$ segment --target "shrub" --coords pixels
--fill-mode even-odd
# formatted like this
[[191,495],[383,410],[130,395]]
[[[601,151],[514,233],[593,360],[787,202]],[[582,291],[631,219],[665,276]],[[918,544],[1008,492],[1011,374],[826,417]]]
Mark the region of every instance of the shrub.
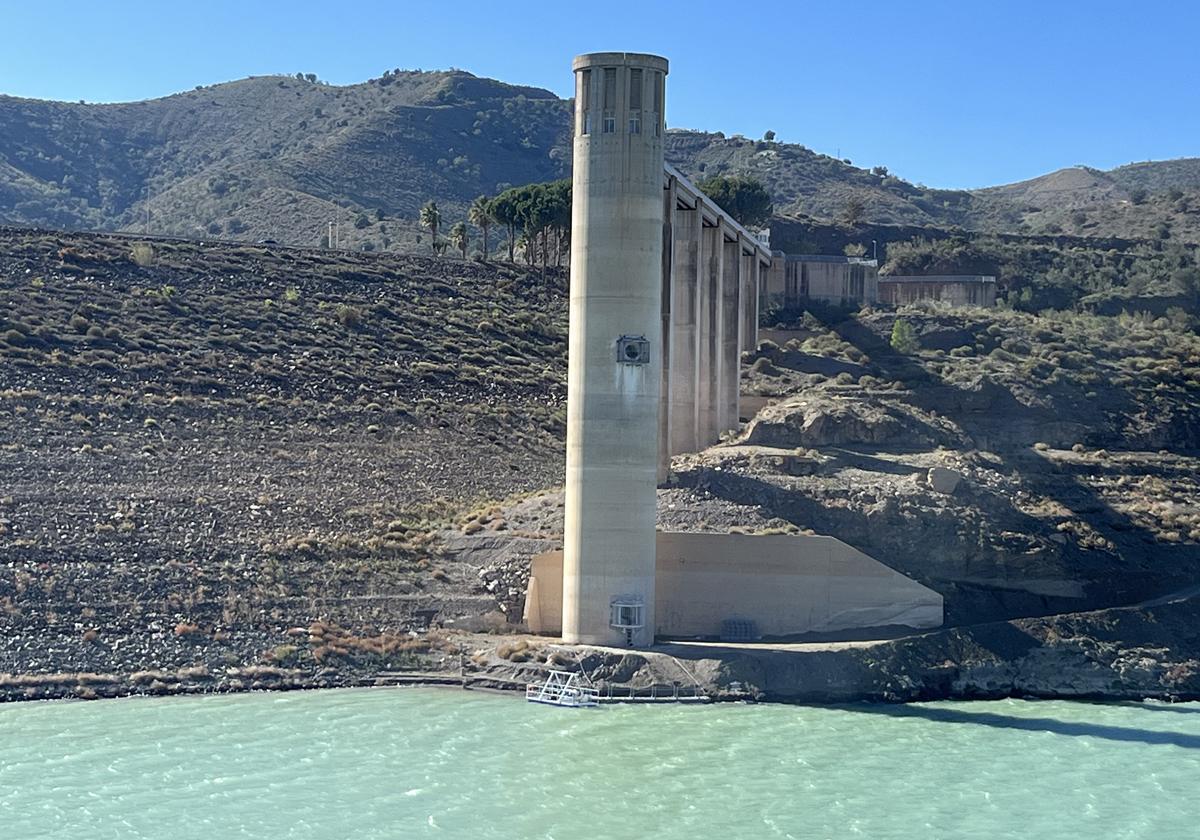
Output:
[[890,339],[890,345],[896,352],[905,355],[911,355],[919,350],[920,345],[912,326],[902,318],[897,318],[894,324]]
[[155,262],[155,254],[153,248],[149,244],[143,243],[136,243],[131,247],[130,258],[136,265],[143,267],[152,266]]
[[270,651],[268,658],[277,664],[284,665],[292,663],[297,657],[299,649],[296,645],[283,644],[277,646]]
[[346,304],[339,304],[335,310],[335,316],[337,320],[341,325],[349,328],[353,328],[359,326],[362,320],[362,311],[358,308],[354,306]]

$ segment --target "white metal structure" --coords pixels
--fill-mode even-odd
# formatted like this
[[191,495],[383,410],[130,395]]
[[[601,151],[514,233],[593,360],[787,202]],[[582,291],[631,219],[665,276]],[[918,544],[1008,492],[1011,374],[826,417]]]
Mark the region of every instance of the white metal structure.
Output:
[[600,703],[597,689],[583,684],[578,675],[563,671],[551,670],[546,682],[527,685],[526,694],[527,701],[552,705],[570,707],[594,707]]

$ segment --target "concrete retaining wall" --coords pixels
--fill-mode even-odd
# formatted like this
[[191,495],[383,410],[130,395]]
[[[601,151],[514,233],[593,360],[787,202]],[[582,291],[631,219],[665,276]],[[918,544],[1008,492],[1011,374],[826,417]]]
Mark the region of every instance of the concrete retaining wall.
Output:
[[[723,619],[751,619],[765,637],[896,625],[925,628],[941,626],[944,606],[940,595],[835,538],[825,536],[713,534],[658,532],[656,550],[656,635],[662,637],[719,637]],[[524,616],[531,632],[558,635],[561,625],[561,552],[548,552],[534,557]]]

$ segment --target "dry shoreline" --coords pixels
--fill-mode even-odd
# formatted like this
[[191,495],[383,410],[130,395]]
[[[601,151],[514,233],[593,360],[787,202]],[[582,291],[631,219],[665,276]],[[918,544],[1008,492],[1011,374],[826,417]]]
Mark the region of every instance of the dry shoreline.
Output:
[[665,644],[648,651],[563,646],[545,638],[461,634],[453,638],[457,649],[447,653],[435,643],[413,669],[383,668],[347,660],[340,666],[311,669],[257,665],[212,669],[206,666],[125,673],[0,674],[0,702],[47,699],[97,699],[136,695],[162,696],[383,686],[436,686],[518,692],[552,668],[579,669],[604,691],[620,694],[633,690],[704,695],[712,700],[819,704],[1020,698],[1126,701],[1135,700],[1200,701],[1200,595],[1190,594],[1130,607],[953,628],[866,645],[740,646]]

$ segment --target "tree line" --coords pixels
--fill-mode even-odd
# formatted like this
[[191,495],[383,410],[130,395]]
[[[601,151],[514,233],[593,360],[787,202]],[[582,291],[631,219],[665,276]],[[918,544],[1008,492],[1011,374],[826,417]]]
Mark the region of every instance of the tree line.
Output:
[[[481,237],[481,257],[486,261],[490,255],[489,231],[496,226],[506,232],[508,260],[515,263],[518,251],[528,265],[540,264],[543,272],[550,263],[561,267],[564,254],[569,254],[571,219],[572,187],[569,179],[512,187],[494,196],[481,195],[471,203],[465,221],[458,221],[450,229],[446,238],[439,236],[444,221],[436,202],[430,200],[420,210],[420,225],[430,232],[433,251],[440,256],[448,246],[459,251],[465,260],[471,243],[470,225],[478,229]],[[700,189],[743,225],[756,227],[768,223],[772,211],[770,196],[761,183],[751,178],[736,176],[717,176],[699,183]]]
[[439,234],[443,224],[442,213],[434,201],[428,201],[420,210],[420,225],[430,232],[432,249],[440,256],[448,246],[458,250],[465,259],[471,243],[470,225],[478,229],[481,240],[481,259],[488,260],[491,252],[489,234],[493,227],[503,229],[507,236],[508,261],[515,262],[518,250],[528,265],[540,264],[543,270],[553,261],[554,266],[561,266],[564,253],[569,253],[571,206],[571,181],[565,179],[510,188],[494,196],[481,195],[470,204],[466,220],[455,223],[444,240]]

